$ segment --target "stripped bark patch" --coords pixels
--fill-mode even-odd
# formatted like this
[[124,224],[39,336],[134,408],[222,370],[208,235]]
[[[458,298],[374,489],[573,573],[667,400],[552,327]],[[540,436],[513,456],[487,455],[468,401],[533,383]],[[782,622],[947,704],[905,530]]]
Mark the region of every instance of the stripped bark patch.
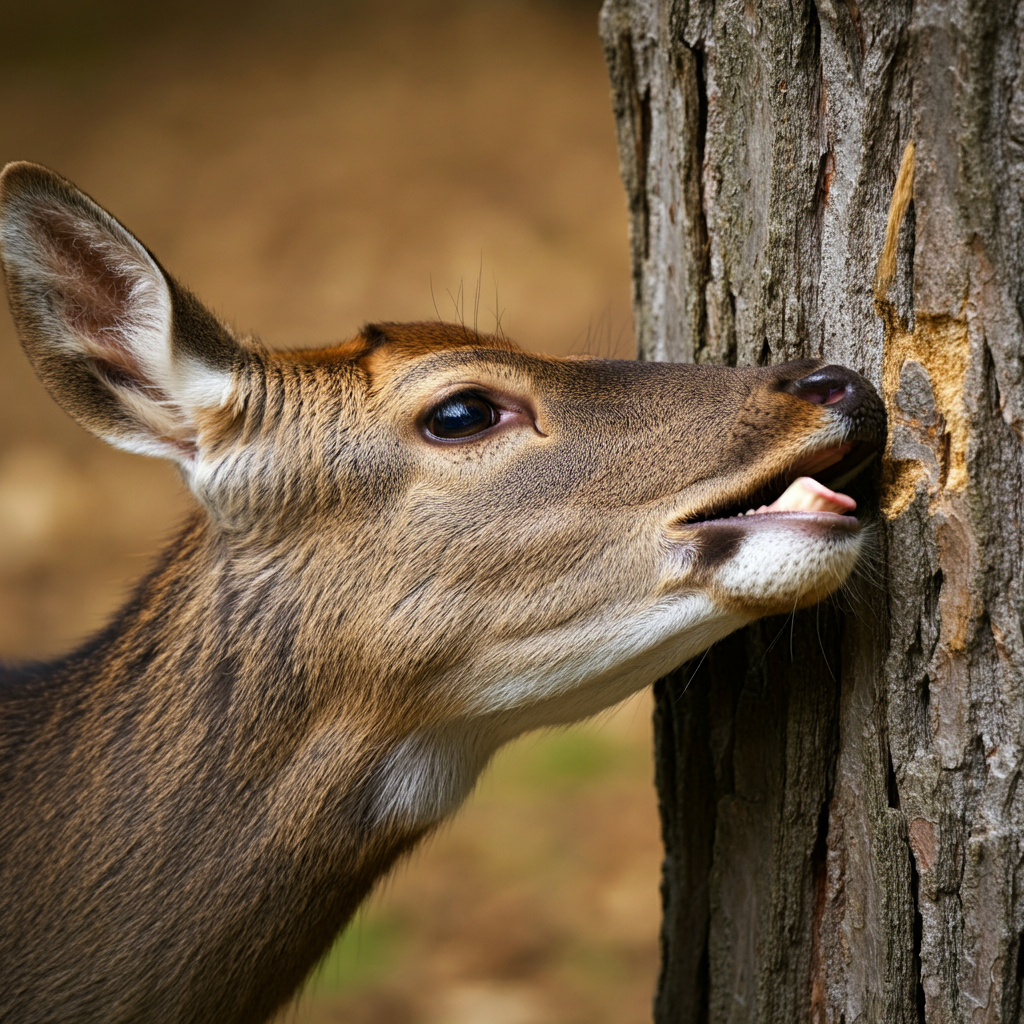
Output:
[[[966,318],[918,313],[914,331],[902,330],[898,322],[887,322],[883,366],[883,393],[890,422],[890,448],[893,433],[902,422],[930,440],[941,470],[940,479],[928,489],[934,499],[940,490],[963,492],[968,482],[966,456],[970,433],[963,399],[964,385],[970,359],[968,329]],[[906,416],[896,401],[902,369],[910,359],[918,362],[927,372],[941,424],[941,430],[930,430],[918,420]],[[883,497],[883,508],[890,519],[903,511],[916,494],[916,481],[925,474],[904,472],[893,479],[893,484],[902,485],[887,490]],[[907,495],[905,487],[913,477],[915,491]]]
[[[883,478],[882,511],[890,519],[900,516],[918,495],[921,483],[926,480],[933,511],[941,492],[963,492],[968,482],[966,454],[970,433],[963,396],[965,381],[970,362],[969,333],[965,310],[957,316],[916,312],[913,327],[898,312],[889,295],[897,270],[897,252],[900,230],[912,202],[915,161],[914,143],[907,143],[893,191],[883,248],[879,259],[875,282],[875,305],[884,325],[882,387],[889,417],[889,434]],[[935,416],[925,419],[908,413],[898,400],[904,369],[910,361],[917,363],[928,377]],[[938,472],[933,474],[922,460],[893,458],[893,438],[901,428],[909,428],[917,439],[932,450]]]

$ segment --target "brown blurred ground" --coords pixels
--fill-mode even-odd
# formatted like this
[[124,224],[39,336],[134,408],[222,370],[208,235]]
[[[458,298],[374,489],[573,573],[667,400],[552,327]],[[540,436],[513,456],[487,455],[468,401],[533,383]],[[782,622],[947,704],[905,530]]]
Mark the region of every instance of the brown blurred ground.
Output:
[[[617,171],[607,85],[596,32],[596,5],[514,2],[177,6],[158,15],[133,5],[51,2],[0,8],[0,161],[24,157],[48,164],[77,182],[135,230],[169,268],[232,322],[274,345],[310,345],[345,337],[368,319],[459,318],[492,330],[498,314],[506,333],[534,350],[631,354],[625,206]],[[469,808],[392,879],[287,1018],[291,1020],[530,1023],[646,1021],[656,965],[658,843],[648,744],[646,703],[579,731],[528,740],[505,753]],[[6,314],[0,320],[0,656],[54,655],[103,622],[187,505],[171,468],[110,450],[69,422],[34,381]]]

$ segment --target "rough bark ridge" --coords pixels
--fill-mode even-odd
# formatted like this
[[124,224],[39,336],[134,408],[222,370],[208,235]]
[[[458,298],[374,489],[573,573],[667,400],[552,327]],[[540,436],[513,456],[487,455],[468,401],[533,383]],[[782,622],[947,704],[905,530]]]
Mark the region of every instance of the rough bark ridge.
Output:
[[658,776],[666,841],[664,967],[655,1009],[658,1022],[986,1022],[1024,1019],[1024,799],[1020,762],[1024,747],[1024,548],[1024,7],[1014,0],[863,3],[846,0],[606,0],[601,23],[618,125],[622,171],[631,211],[635,320],[641,358],[754,364],[810,356],[854,366],[883,390],[890,416],[890,441],[882,470],[874,565],[838,606],[754,626],[658,686]]

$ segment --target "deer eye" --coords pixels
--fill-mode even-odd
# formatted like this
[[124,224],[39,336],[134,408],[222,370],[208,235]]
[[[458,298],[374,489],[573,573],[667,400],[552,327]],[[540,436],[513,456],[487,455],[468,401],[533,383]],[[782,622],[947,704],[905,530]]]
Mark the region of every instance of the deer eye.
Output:
[[448,398],[431,412],[426,423],[427,430],[433,436],[440,439],[454,439],[467,437],[481,433],[498,422],[501,414],[487,401],[474,393],[461,393]]

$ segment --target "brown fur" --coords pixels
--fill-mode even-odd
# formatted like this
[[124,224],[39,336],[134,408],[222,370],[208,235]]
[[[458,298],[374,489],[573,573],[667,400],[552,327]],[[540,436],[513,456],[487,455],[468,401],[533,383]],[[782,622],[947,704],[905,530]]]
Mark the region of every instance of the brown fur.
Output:
[[[627,612],[640,628],[668,601],[692,592],[720,610],[685,650],[699,649],[745,620],[818,597],[838,583],[836,567],[778,598],[738,597],[721,582],[751,524],[696,526],[692,520],[750,496],[808,452],[841,438],[878,443],[885,425],[875,393],[854,375],[847,408],[826,408],[786,391],[818,364],[742,370],[534,356],[505,341],[444,323],[370,325],[345,345],[315,351],[273,352],[234,337],[163,271],[171,305],[167,380],[135,338],[131,269],[111,267],[104,247],[139,245],[120,225],[52,172],[20,163],[0,178],[4,266],[12,308],[29,357],[58,402],[101,437],[178,460],[197,497],[197,509],[110,626],[67,659],[0,674],[0,1020],[260,1022],[290,997],[379,877],[451,808],[428,800],[450,768],[456,801],[500,743],[529,727],[571,720],[610,704],[682,657],[668,639],[593,672],[570,691],[545,681],[544,667],[576,649],[584,665]],[[481,437],[448,443],[424,436],[424,423],[440,400],[469,386],[501,405],[509,417]],[[231,381],[224,402],[198,405],[175,388],[195,361]],[[47,209],[59,232],[25,243],[24,210]],[[79,267],[68,269],[67,222],[94,239]],[[407,813],[391,792],[407,778],[426,787]],[[509,664],[515,667],[504,690],[492,690]]]

